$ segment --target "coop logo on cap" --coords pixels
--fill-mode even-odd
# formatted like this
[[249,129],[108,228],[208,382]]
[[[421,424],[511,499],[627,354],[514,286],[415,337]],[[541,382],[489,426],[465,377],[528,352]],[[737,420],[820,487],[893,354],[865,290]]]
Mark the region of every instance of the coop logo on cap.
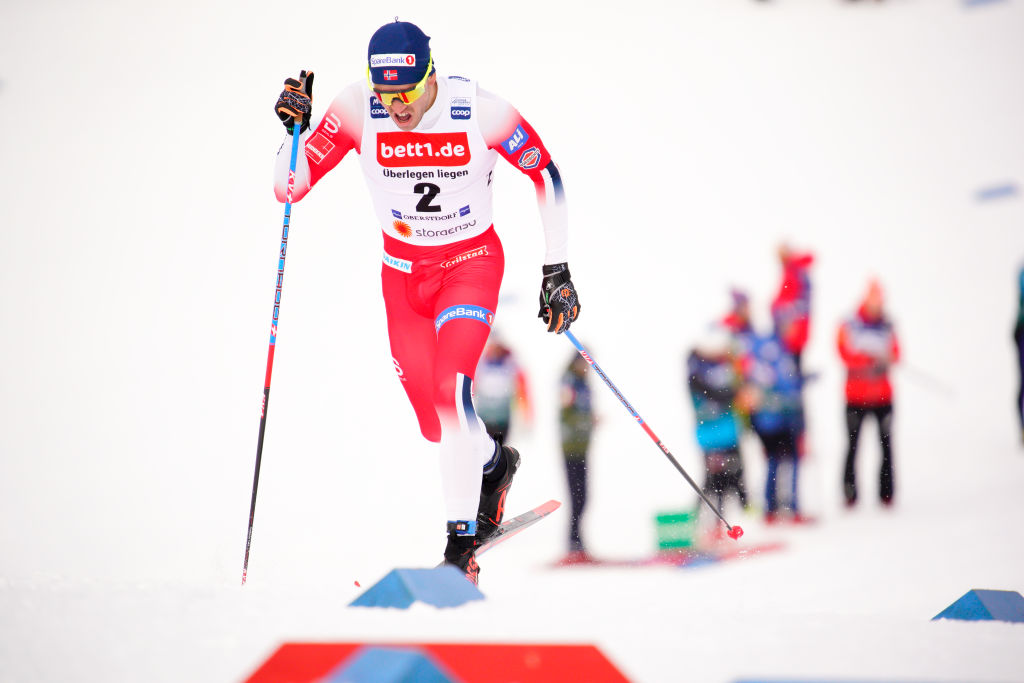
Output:
[[410,54],[390,53],[392,54],[380,54],[370,55],[369,60],[369,64],[371,68],[395,67],[416,67],[416,54]]

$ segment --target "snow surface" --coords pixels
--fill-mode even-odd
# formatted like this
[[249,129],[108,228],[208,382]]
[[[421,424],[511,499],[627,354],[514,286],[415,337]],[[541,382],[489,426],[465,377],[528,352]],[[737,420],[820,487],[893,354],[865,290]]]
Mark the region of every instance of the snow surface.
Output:
[[[1024,591],[1024,452],[1013,408],[1017,374],[1010,336],[1024,246],[1021,193],[979,204],[979,189],[1024,181],[1024,3],[1007,0],[970,8],[958,0],[598,2],[443,3],[209,2],[0,3],[0,203],[6,252],[0,374],[0,681],[240,681],[287,640],[594,642],[633,680],[730,682],[742,677],[888,681],[1024,681],[1024,625],[929,620],[972,587]],[[730,285],[749,288],[761,322],[779,275],[773,249],[782,239],[814,251],[814,325],[806,362],[820,377],[807,391],[811,450],[801,478],[805,507],[820,519],[813,527],[769,529],[732,509],[749,545],[780,540],[786,550],[701,568],[546,569],[563,550],[566,516],[562,512],[483,558],[484,602],[457,609],[365,610],[345,605],[392,568],[432,566],[444,545],[435,451],[421,439],[389,359],[378,281],[379,238],[356,162],[346,161],[294,210],[248,585],[240,582],[282,211],[271,192],[272,156],[283,134],[270,109],[284,76],[313,67],[317,110],[361,72],[368,34],[396,14],[431,33],[439,71],[469,74],[516,104],[552,148],[566,181],[572,226],[571,264],[585,309],[574,332],[687,469],[699,479],[701,465],[681,376],[683,352],[727,306]],[[555,444],[555,382],[573,350],[568,341],[545,334],[534,318],[542,242],[531,184],[504,164],[496,172],[496,216],[509,260],[497,326],[529,363],[538,420],[513,437],[525,459],[508,504],[513,511],[566,495]],[[875,502],[876,432],[866,427],[859,465],[864,504],[850,512],[841,507],[842,372],[834,350],[835,325],[854,307],[871,275],[882,278],[907,360],[896,376],[897,507],[883,511]],[[584,531],[594,552],[617,559],[653,551],[655,512],[693,505],[695,496],[608,391],[596,387],[602,424],[591,456],[592,494]],[[763,464],[757,444],[747,443],[748,484],[759,499]]]

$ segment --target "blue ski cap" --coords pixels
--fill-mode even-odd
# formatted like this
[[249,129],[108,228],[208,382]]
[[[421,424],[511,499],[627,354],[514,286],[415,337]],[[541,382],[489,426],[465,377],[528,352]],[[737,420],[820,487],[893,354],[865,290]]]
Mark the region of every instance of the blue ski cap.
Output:
[[399,85],[419,83],[426,76],[430,57],[429,36],[425,35],[421,29],[412,23],[400,21],[396,20],[379,28],[370,39],[368,47],[368,60],[371,83],[379,85],[395,84]]

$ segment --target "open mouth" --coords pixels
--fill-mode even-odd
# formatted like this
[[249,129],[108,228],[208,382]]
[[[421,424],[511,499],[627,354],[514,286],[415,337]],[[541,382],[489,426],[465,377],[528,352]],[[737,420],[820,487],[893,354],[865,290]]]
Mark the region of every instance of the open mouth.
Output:
[[400,124],[406,124],[411,120],[412,116],[412,112],[405,112],[401,114],[395,113],[394,116],[395,120]]

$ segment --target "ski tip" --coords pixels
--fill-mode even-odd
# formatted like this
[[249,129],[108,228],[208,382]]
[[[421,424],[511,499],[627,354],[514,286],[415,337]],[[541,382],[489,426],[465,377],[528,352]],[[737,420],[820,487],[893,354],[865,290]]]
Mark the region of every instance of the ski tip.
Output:
[[561,505],[560,501],[554,500],[550,500],[535,509],[539,512],[537,513],[546,514],[558,509]]
[[738,525],[733,525],[726,534],[732,539],[737,540],[744,534],[743,529]]

